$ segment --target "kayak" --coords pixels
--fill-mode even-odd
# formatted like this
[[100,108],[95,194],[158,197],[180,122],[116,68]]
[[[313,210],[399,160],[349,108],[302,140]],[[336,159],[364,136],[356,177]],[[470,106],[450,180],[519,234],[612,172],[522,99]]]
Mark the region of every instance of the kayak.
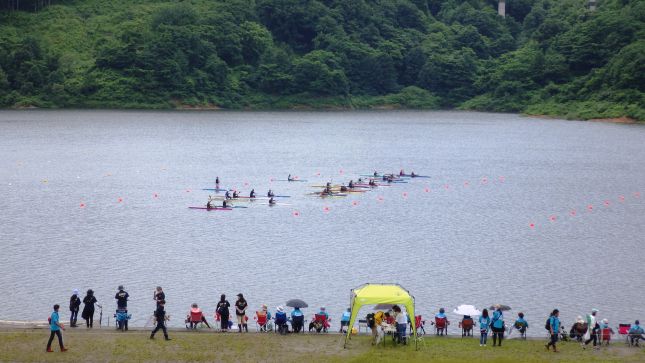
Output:
[[195,209],[211,211],[228,211],[232,210],[232,207],[222,208],[224,207],[213,207],[209,208],[205,207],[200,207],[190,206],[189,209]]
[[303,179],[294,179],[290,180],[286,179],[276,179],[273,181],[286,182],[307,182],[307,180]]
[[366,188],[368,188],[372,187],[372,188],[381,186],[388,187],[392,185],[384,184],[377,184],[372,186],[368,184],[359,184],[358,186]]
[[[349,188],[349,186],[345,186],[350,189],[361,188],[367,188],[366,184],[359,183],[355,183],[354,186],[354,188]],[[324,185],[313,185],[310,187],[317,188],[325,188],[328,186]],[[334,189],[338,189],[342,186],[338,185],[332,185],[331,188]]]
[[409,174],[403,174],[405,175],[401,175],[398,177],[413,178],[430,178],[430,176],[420,175],[415,175],[413,176]]
[[344,197],[348,196],[348,194],[340,193],[333,193],[332,195],[313,192],[315,193],[311,193],[307,194],[310,195],[317,196],[322,198],[331,197]]
[[[225,200],[229,201],[246,202],[250,202],[259,198],[235,198],[231,198],[227,199],[223,196],[215,196],[210,199],[214,200],[218,200],[220,201]],[[261,198],[264,199],[268,199],[266,198]]]
[[284,203],[276,203],[272,204],[268,203],[260,203],[259,205],[276,206],[289,206],[292,204]]

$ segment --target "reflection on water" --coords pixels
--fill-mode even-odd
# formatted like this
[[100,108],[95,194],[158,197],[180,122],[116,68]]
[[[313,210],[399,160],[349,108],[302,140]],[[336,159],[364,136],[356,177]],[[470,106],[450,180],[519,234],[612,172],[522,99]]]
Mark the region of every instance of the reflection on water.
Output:
[[[185,112],[47,111],[0,111],[0,243],[0,283],[6,294],[0,319],[43,319],[56,301],[65,307],[73,288],[93,288],[107,315],[114,311],[116,286],[123,283],[130,294],[134,325],[143,325],[154,308],[153,287],[163,285],[173,326],[181,326],[191,303],[196,302],[211,314],[220,293],[227,293],[231,302],[243,291],[253,311],[264,302],[273,308],[291,298],[302,298],[310,304],[307,314],[324,304],[337,322],[348,303],[350,289],[366,282],[398,282],[416,296],[418,311],[428,317],[444,306],[450,311],[462,303],[483,307],[498,302],[513,306],[508,321],[522,310],[533,325],[532,335],[542,334],[540,324],[554,307],[560,308],[565,324],[596,306],[612,325],[642,317],[645,292],[635,288],[635,276],[643,276],[643,245],[645,205],[638,192],[644,192],[645,129],[641,126],[529,119],[514,115],[450,112]],[[322,200],[306,195],[314,184],[344,182],[375,170],[393,172],[402,169],[432,176],[341,198]],[[268,188],[291,197],[284,206],[268,207],[260,202],[246,203],[250,208],[221,212],[190,210],[186,207],[205,203],[209,193],[200,189],[211,186],[217,175],[224,186],[264,194]],[[304,183],[270,182],[292,173],[310,182]]]

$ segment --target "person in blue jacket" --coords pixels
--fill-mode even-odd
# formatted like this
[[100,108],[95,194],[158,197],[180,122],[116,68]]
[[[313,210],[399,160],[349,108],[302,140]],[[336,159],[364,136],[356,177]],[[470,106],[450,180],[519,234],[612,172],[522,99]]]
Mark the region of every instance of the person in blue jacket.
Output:
[[640,324],[639,320],[636,320],[634,324],[630,326],[629,333],[630,341],[631,345],[638,346],[639,346],[639,340],[645,340],[645,336],[642,335],[645,334],[645,333],[644,329],[640,326]]
[[549,321],[549,325],[550,341],[545,346],[548,351],[552,345],[554,350],[552,351],[557,352],[556,344],[558,340],[558,336],[560,328],[559,311],[558,309],[554,309],[550,316],[548,320]]
[[346,326],[349,327],[349,323],[351,316],[351,308],[346,308],[348,309],[344,312],[343,312],[340,323],[340,333],[346,332],[344,330],[345,325]]
[[487,341],[487,337],[490,326],[490,318],[487,309],[483,309],[482,315],[481,315],[479,319],[480,331],[481,336],[480,337],[480,346],[486,346]]
[[503,313],[499,304],[495,306],[496,309],[493,314],[491,322],[491,328],[493,332],[493,346],[501,346],[503,338],[505,328],[504,326]]
[[50,336],[47,345],[46,352],[53,352],[51,345],[55,335],[57,336],[61,352],[64,352],[68,350],[64,347],[63,340],[61,330],[65,330],[64,326],[59,322],[59,315],[58,311],[60,307],[57,303],[56,305],[52,306],[54,310],[51,315],[49,319],[50,329]]
[[301,308],[295,307],[291,314],[292,328],[292,329],[294,333],[299,333],[302,329],[303,331],[304,323],[304,315],[300,309]]
[[521,311],[519,314],[518,312],[518,317],[514,323],[514,327],[518,330],[523,337],[525,337],[525,333],[529,326],[527,321],[524,319],[524,315]]

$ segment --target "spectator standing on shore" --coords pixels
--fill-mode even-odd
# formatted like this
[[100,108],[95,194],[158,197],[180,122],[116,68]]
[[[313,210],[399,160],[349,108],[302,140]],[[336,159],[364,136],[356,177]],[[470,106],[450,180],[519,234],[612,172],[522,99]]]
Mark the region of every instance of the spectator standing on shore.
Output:
[[238,329],[240,333],[244,330],[248,333],[248,326],[246,322],[246,312],[248,304],[244,298],[242,292],[237,295],[238,298],[235,304],[237,321],[238,325]]
[[[129,296],[129,295],[124,289],[123,285],[119,285],[118,290],[118,291],[115,296],[115,298],[117,301],[117,309],[124,310],[126,314],[127,312],[127,303]],[[126,319],[124,323],[125,325],[125,329],[127,332],[128,328],[128,320]]]
[[593,345],[596,350],[597,348],[597,334],[599,329],[599,325],[597,321],[596,316],[599,310],[594,308],[591,313],[586,316],[587,327],[587,331],[584,337],[585,341],[582,346],[584,350],[588,344],[593,341]]
[[78,289],[74,289],[73,294],[70,298],[70,302],[69,307],[71,313],[70,316],[70,327],[77,327],[76,323],[77,321],[78,313],[80,309],[81,301],[80,297],[78,296],[79,292]]
[[221,330],[224,332],[228,331],[229,323],[229,311],[230,303],[226,299],[225,294],[222,294],[219,302],[216,307],[216,311],[219,315],[221,320]]
[[503,313],[499,304],[495,306],[496,309],[493,314],[491,322],[493,334],[493,347],[497,345],[501,346],[505,329]]
[[151,333],[150,339],[154,339],[154,336],[157,331],[161,329],[163,332],[165,340],[172,340],[168,336],[167,330],[165,324],[167,318],[164,307],[165,301],[162,300],[157,302],[157,308],[154,313],[155,318],[156,322],[156,326]]
[[347,326],[348,328],[351,315],[351,308],[346,308],[348,309],[344,312],[343,313],[340,322],[340,333],[344,333],[345,332],[344,327]]
[[165,294],[163,291],[161,286],[157,286],[155,291],[154,293],[154,297],[153,297],[156,302],[157,306],[158,306],[161,301],[166,301]]
[[560,328],[559,311],[558,309],[554,309],[550,316],[548,320],[548,324],[550,336],[550,341],[545,346],[548,351],[552,345],[554,350],[552,351],[557,352],[556,344],[558,340],[558,336]]
[[397,342],[400,343],[406,344],[406,335],[407,323],[408,321],[406,316],[398,305],[394,305],[392,308],[394,312],[396,324],[397,338]]
[[480,329],[480,346],[486,346],[488,333],[490,326],[490,318],[487,309],[483,309],[482,314],[479,319]]
[[93,317],[95,309],[94,305],[98,300],[94,297],[94,293],[92,289],[88,289],[86,295],[83,300],[84,308],[82,314],[81,314],[83,319],[86,320],[86,328],[93,328]]
[[50,329],[50,336],[47,345],[46,352],[54,352],[51,348],[51,344],[53,340],[55,335],[56,335],[58,339],[61,352],[64,352],[68,350],[64,347],[63,340],[61,330],[65,330],[64,326],[59,322],[59,315],[58,311],[60,306],[56,303],[53,307],[54,310],[51,315],[49,319]]

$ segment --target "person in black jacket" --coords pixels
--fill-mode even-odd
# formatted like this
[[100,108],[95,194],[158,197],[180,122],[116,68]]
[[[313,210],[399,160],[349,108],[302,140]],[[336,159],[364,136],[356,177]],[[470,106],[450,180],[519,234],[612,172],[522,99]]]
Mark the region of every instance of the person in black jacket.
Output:
[[88,289],[86,295],[83,300],[84,306],[82,314],[82,318],[86,320],[86,328],[93,328],[93,317],[95,309],[94,304],[97,303],[97,299],[94,296],[93,289]]
[[161,329],[163,332],[165,340],[172,340],[168,336],[167,330],[165,325],[166,315],[164,308],[165,301],[161,300],[162,301],[158,301],[157,308],[154,313],[155,318],[156,322],[156,326],[151,333],[150,339],[154,339],[154,336],[157,331]]
[[220,315],[221,323],[221,330],[224,332],[228,331],[229,323],[229,310],[230,304],[226,299],[225,294],[221,294],[221,298],[216,307],[216,312]]
[[163,291],[161,286],[157,286],[154,295],[154,299],[156,302],[158,307],[160,301],[164,301],[165,303],[165,294]]
[[70,327],[77,327],[76,323],[77,321],[78,313],[80,309],[81,301],[79,295],[78,297],[79,292],[78,289],[74,289],[73,294],[70,298],[70,303],[69,308],[71,313],[70,316]]
[[[117,309],[122,310],[124,310],[126,314],[127,312],[127,303],[129,296],[129,295],[124,289],[123,285],[119,285],[118,290],[120,290],[116,293],[115,298],[117,301]],[[128,323],[127,318],[124,323],[125,323],[125,330],[128,330]]]

